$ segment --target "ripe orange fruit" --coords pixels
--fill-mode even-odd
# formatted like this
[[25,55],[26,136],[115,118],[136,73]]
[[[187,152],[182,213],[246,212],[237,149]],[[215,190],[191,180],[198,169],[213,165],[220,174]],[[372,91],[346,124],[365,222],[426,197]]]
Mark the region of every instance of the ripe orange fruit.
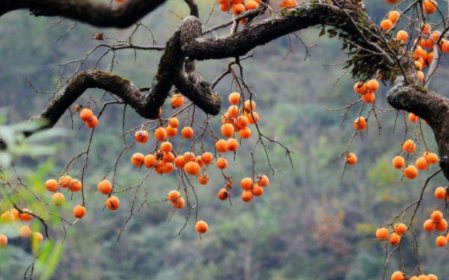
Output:
[[389,243],[392,245],[398,245],[400,243],[401,239],[401,238],[398,234],[394,233],[392,233],[389,238]]
[[194,175],[194,176],[199,174],[200,170],[200,167],[198,163],[194,162],[191,161],[191,162],[186,163],[184,167],[184,170],[187,174]]
[[393,29],[394,24],[393,23],[390,19],[386,19],[382,21],[381,21],[380,25],[381,29],[385,32],[388,32],[392,27]]
[[155,130],[154,135],[156,139],[156,140],[161,141],[165,141],[166,137],[167,137],[167,133],[165,129],[162,127],[160,127]]
[[376,235],[377,239],[382,240],[387,240],[388,238],[389,233],[387,229],[385,228],[379,228],[378,230],[377,228]]
[[417,75],[419,79],[420,82],[423,82],[425,77],[424,78],[424,73],[421,71],[417,71]]
[[73,213],[74,213],[74,217],[78,219],[82,219],[85,215],[86,214],[86,210],[85,207],[81,206],[82,205],[78,205],[74,208]]
[[397,22],[400,16],[400,13],[396,11],[392,11],[388,13],[388,18],[394,25]]
[[397,156],[393,158],[392,163],[394,168],[398,169],[402,169],[405,164],[405,159],[401,156]]
[[34,244],[38,244],[42,243],[44,238],[42,234],[38,232],[33,232],[31,235],[31,242]]
[[416,163],[416,167],[420,170],[424,170],[428,168],[428,164],[427,160],[423,157],[421,157],[417,159],[415,165]]
[[164,153],[168,153],[171,152],[173,147],[171,143],[169,142],[163,142],[161,145],[161,151],[166,152]]
[[219,158],[216,163],[218,168],[221,169],[226,169],[228,164],[226,159],[224,158]]
[[403,273],[399,271],[397,271],[393,273],[391,277],[391,280],[404,280],[405,278]]
[[59,192],[58,193],[54,193],[52,197],[53,204],[56,206],[62,206],[64,203],[65,202],[65,198],[63,194]]
[[349,153],[346,158],[346,163],[349,165],[353,165],[357,163],[357,156],[353,153]]
[[205,165],[209,165],[213,161],[213,157],[212,153],[208,152],[204,152],[202,155],[202,159]]
[[238,106],[234,105],[231,105],[228,109],[226,118],[232,118],[236,119],[239,114],[239,110]]
[[246,115],[248,118],[250,124],[254,124],[258,122],[259,121],[259,117],[257,113],[255,112],[249,112],[251,113],[247,113]]
[[173,108],[177,108],[181,107],[184,103],[184,97],[180,94],[174,94],[171,99],[171,103]]
[[173,128],[177,128],[179,126],[179,122],[178,118],[174,117],[172,118],[170,118],[169,122],[169,126]]
[[167,163],[171,163],[174,162],[175,157],[173,153],[171,152],[166,153],[164,152],[162,159],[164,161]]
[[229,196],[229,194],[228,190],[223,188],[223,189],[220,190],[217,195],[218,199],[222,200],[226,200]]
[[243,128],[239,130],[239,134],[242,139],[246,139],[250,138],[252,133],[250,128],[248,127],[244,127],[246,128]]
[[6,235],[2,234],[0,234],[0,248],[2,248],[6,247],[6,246],[8,242],[8,237],[7,239]]
[[245,7],[246,5],[246,9],[249,10],[253,10],[258,8],[259,6],[260,5],[256,2],[251,0],[249,1],[247,1]]
[[111,193],[112,189],[112,185],[109,180],[102,180],[98,185],[98,189],[101,193],[106,195]]
[[436,223],[436,229],[441,232],[445,232],[447,229],[448,228],[448,224],[446,220],[444,219],[442,219],[442,220]]
[[184,167],[186,163],[183,156],[177,156],[174,161],[175,166],[179,169],[184,168]]
[[262,187],[256,184],[256,185],[253,186],[251,190],[252,194],[255,196],[262,196],[264,191]]
[[242,178],[241,184],[241,188],[247,191],[251,190],[251,187],[252,189],[254,183],[252,179],[250,178],[244,178],[243,180]]
[[195,159],[195,154],[192,152],[186,152],[183,156],[184,160],[186,163],[190,161],[194,161]]
[[436,239],[436,243],[438,247],[445,247],[447,243],[447,240],[445,236],[440,235],[440,237],[439,235]]
[[438,280],[438,279],[435,275],[431,274],[428,275],[429,280]]
[[418,122],[420,118],[414,114],[413,113],[409,113],[409,120],[414,123]]
[[181,197],[181,196],[180,192],[176,190],[171,190],[173,191],[170,191],[167,197],[172,203],[178,201]]
[[241,199],[245,202],[249,202],[253,199],[253,195],[251,191],[250,191],[244,190],[246,191],[243,191],[241,195]]
[[185,202],[184,198],[180,197],[182,198],[178,198],[180,199],[174,202],[172,202],[172,205],[174,208],[181,209],[185,207]]
[[165,129],[168,137],[170,138],[174,138],[177,134],[177,128],[171,127],[172,126],[167,126]]
[[12,213],[14,217],[14,221],[16,221],[20,220],[20,214],[17,209],[13,208],[10,212]]
[[27,213],[32,213],[29,209],[25,208],[24,208],[22,209],[23,213],[20,213],[20,219],[23,221],[29,221],[33,219],[35,217],[32,215]]
[[403,235],[405,234],[407,230],[407,226],[405,224],[401,223],[400,223],[396,225],[395,225],[394,229],[395,233],[399,235]]
[[181,132],[182,136],[186,139],[190,139],[193,138],[194,134],[194,130],[190,127],[184,127]]
[[404,152],[413,153],[415,150],[416,149],[416,145],[413,140],[408,140],[404,142],[402,146]]
[[404,170],[404,176],[409,179],[415,179],[418,175],[418,171],[416,167],[412,165],[408,165]]
[[237,4],[233,6],[233,11],[234,15],[239,15],[241,13],[246,11],[246,7],[242,4]]
[[1,222],[4,224],[6,224],[14,222],[15,219],[13,214],[9,211],[5,211],[0,217]]
[[110,196],[106,201],[106,205],[109,209],[114,211],[118,209],[120,207],[120,203],[119,199],[115,196]]
[[355,118],[354,125],[353,123],[355,129],[360,130],[362,130],[366,129],[367,125],[366,119],[364,117],[360,117],[356,119]]
[[269,178],[265,175],[263,175],[259,177],[258,180],[258,185],[262,187],[264,187],[268,186],[269,182]]
[[231,152],[235,152],[239,148],[239,144],[237,140],[235,138],[231,138],[226,141],[227,146],[227,150]]
[[374,92],[374,93],[378,91],[380,86],[379,82],[377,80],[373,79],[371,80],[370,80],[366,83],[369,91]]
[[229,4],[220,4],[219,6],[221,11],[226,12],[228,12],[231,8],[232,6]]
[[98,121],[97,117],[93,116],[90,120],[85,122],[85,125],[89,128],[94,128],[98,126]]
[[436,229],[436,225],[434,221],[430,219],[429,219],[424,222],[423,227],[426,231],[431,232]]
[[200,184],[204,185],[208,183],[209,181],[209,176],[207,174],[203,173],[204,174],[199,175],[198,179]]
[[208,230],[208,226],[206,222],[202,221],[198,221],[195,226],[195,228],[198,233],[203,234],[207,232]]
[[71,185],[72,178],[70,176],[66,175],[65,175],[61,177],[60,177],[59,181],[59,185],[63,188],[69,188]]
[[223,153],[227,151],[227,144],[226,140],[220,139],[222,140],[217,141],[215,145],[216,148],[219,153]]
[[[427,14],[434,14],[437,10],[437,2],[432,0],[425,0],[423,4],[423,11]],[[434,41],[436,41],[435,39]]]
[[230,103],[233,105],[238,105],[240,102],[240,94],[236,92],[234,92],[230,94],[228,98]]
[[437,210],[435,211],[431,214],[431,218],[434,222],[438,222],[442,220],[443,218],[443,213],[440,211]]
[[223,136],[228,138],[233,136],[234,132],[234,126],[232,124],[226,123],[228,124],[223,124],[221,128],[221,132]]
[[[416,68],[421,71],[423,68],[423,66],[421,62],[419,61],[415,61],[414,63]],[[410,119],[410,116],[409,117]]]
[[70,184],[69,190],[73,192],[78,192],[82,189],[82,185],[81,181],[80,181],[77,179],[72,179],[71,186]]
[[418,280],[429,280],[429,277],[426,275],[420,275],[418,278]]
[[32,232],[29,226],[25,225],[24,225],[20,227],[19,232],[19,236],[23,238],[28,238],[31,234]]
[[435,192],[435,197],[440,200],[443,200],[446,196],[447,192],[445,188],[441,187],[438,187]]
[[368,104],[370,104],[374,102],[375,100],[375,94],[372,92],[368,92],[362,95],[362,97],[363,102],[364,102]]
[[240,129],[246,128],[249,124],[249,120],[248,117],[244,116],[239,116],[241,117],[238,117],[236,121],[236,125],[240,127]]
[[408,38],[408,33],[406,31],[402,30],[401,30],[397,33],[396,38],[401,44],[405,44],[407,42]]
[[246,100],[244,104],[244,107],[246,111],[250,112],[255,110],[256,108],[256,103],[254,101],[250,100]]
[[157,160],[155,156],[151,154],[149,154],[144,157],[144,165],[148,168],[150,169],[151,168],[155,166],[157,162]]
[[439,159],[437,155],[434,153],[429,153],[427,157],[427,159],[428,163],[433,164],[434,164],[438,163]]
[[81,120],[85,121],[86,122],[92,119],[93,115],[93,114],[92,110],[86,108],[81,111],[80,116]]
[[58,183],[55,179],[50,179],[46,181],[45,186],[48,191],[55,192],[58,188],[59,184]]
[[144,160],[145,156],[141,153],[137,153],[133,154],[133,155],[131,159],[132,164],[136,166],[140,167],[144,164]]

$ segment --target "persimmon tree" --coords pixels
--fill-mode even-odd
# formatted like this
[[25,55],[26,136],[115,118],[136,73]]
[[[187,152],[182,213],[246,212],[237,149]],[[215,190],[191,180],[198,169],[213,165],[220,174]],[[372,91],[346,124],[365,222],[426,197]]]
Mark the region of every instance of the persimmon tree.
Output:
[[[205,234],[210,226],[200,218],[194,180],[201,184],[209,184],[209,171],[223,174],[223,186],[217,193],[218,199],[231,202],[230,190],[234,185],[232,174],[227,174],[228,160],[238,160],[240,146],[249,138],[256,139],[249,155],[253,162],[252,173],[237,183],[242,187],[241,200],[248,202],[261,195],[269,184],[269,176],[258,172],[254,151],[261,148],[274,175],[276,169],[271,164],[266,145],[280,145],[289,158],[292,151],[280,142],[260,132],[256,92],[244,77],[244,62],[253,58],[253,50],[276,39],[312,27],[322,28],[321,34],[341,40],[348,57],[344,64],[356,82],[345,100],[348,105],[330,111],[342,112],[345,120],[350,110],[358,110],[360,116],[352,122],[355,130],[346,149],[339,157],[345,162],[344,170],[357,163],[357,155],[351,152],[355,138],[364,135],[370,123],[380,128],[378,114],[388,113],[397,120],[402,113],[406,129],[401,152],[392,156],[392,167],[403,172],[404,179],[412,180],[419,176],[428,176],[419,198],[378,228],[375,236],[384,242],[386,249],[384,279],[390,258],[399,257],[403,266],[391,275],[391,280],[414,279],[438,279],[431,272],[421,271],[416,230],[441,232],[435,237],[437,246],[445,247],[449,238],[444,212],[447,208],[447,187],[438,187],[434,196],[441,201],[421,228],[416,227],[416,216],[431,180],[440,173],[449,180],[449,99],[428,88],[444,54],[449,52],[447,9],[441,8],[445,1],[427,0],[378,0],[379,5],[391,5],[391,11],[379,22],[370,18],[361,0],[316,0],[299,4],[294,0],[285,0],[279,7],[268,0],[218,0],[219,9],[229,14],[229,21],[208,27],[208,19],[199,18],[199,7],[194,0],[179,1],[179,5],[187,5],[191,11],[165,45],[136,45],[133,37],[139,29],[150,29],[140,22],[141,18],[155,16],[163,0],[130,0],[95,2],[84,0],[3,0],[0,6],[0,16],[16,10],[29,10],[31,16],[67,18],[97,28],[131,28],[127,40],[108,38],[101,32],[93,37],[100,42],[82,58],[63,64],[47,107],[18,130],[13,138],[0,139],[0,149],[5,150],[32,135],[54,127],[64,114],[74,118],[72,122],[83,122],[91,132],[85,151],[73,157],[61,171],[59,178],[50,178],[44,185],[53,194],[51,200],[58,207],[65,202],[64,193],[70,192],[78,203],[73,210],[75,221],[53,213],[38,213],[29,208],[29,199],[50,200],[35,196],[25,199],[19,191],[24,188],[33,191],[16,174],[16,178],[2,177],[2,224],[20,224],[18,231],[21,238],[31,237],[33,242],[39,244],[45,237],[49,239],[47,215],[56,215],[65,223],[64,231],[89,213],[83,183],[87,170],[92,141],[104,111],[113,106],[132,109],[144,119],[142,124],[129,130],[122,129],[123,149],[102,179],[98,177],[98,191],[105,195],[105,207],[113,211],[120,210],[120,196],[130,192],[134,196],[129,217],[119,232],[119,238],[135,211],[152,203],[170,203],[173,207],[173,216],[178,209],[187,208],[186,221],[180,232],[193,220],[198,234]],[[152,84],[139,87],[127,78],[114,74],[114,57],[107,72],[96,67],[110,53],[114,54],[123,50],[162,52]],[[178,176],[180,186],[167,190],[167,199],[150,203],[143,182],[156,175]],[[146,171],[138,185],[120,186],[116,179],[117,168],[127,156],[136,169]],[[213,81],[208,81],[195,67],[201,61],[231,59]],[[413,271],[405,271],[401,248],[403,237],[412,239],[417,264]],[[376,95],[381,83],[390,87],[387,98],[390,108],[380,108],[376,103]],[[438,151],[429,151],[422,127],[429,125],[438,146]],[[232,76],[231,93],[218,93],[213,90],[228,75]],[[80,97],[91,89],[101,89],[106,93],[98,98],[91,94],[83,104],[79,104]],[[44,225],[45,233],[32,232],[29,225],[33,220]],[[151,153],[127,155],[128,151],[136,145]],[[215,133],[210,122],[222,122],[221,131]],[[88,59],[96,61],[92,69],[82,68]],[[5,247],[9,237],[0,234],[0,246]],[[84,161],[80,169],[72,168],[77,161]],[[31,275],[34,262],[25,274],[25,279]],[[230,105],[226,110],[222,105],[224,97]],[[104,95],[112,96],[112,101],[103,102]],[[65,75],[65,68],[75,68],[69,75]],[[209,17],[220,12],[212,8]],[[406,128],[411,125],[415,127],[413,134]],[[431,172],[430,167],[438,164],[439,168]],[[365,108],[369,108],[368,113],[362,116]],[[210,147],[207,140],[216,143]]]

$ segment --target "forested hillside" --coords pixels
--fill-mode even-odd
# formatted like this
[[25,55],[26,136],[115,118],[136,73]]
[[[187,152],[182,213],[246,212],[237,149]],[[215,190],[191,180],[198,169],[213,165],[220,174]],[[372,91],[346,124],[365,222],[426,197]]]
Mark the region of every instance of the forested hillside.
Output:
[[[83,279],[222,280],[331,280],[382,279],[385,254],[385,247],[377,241],[373,233],[380,226],[418,197],[425,178],[401,181],[402,173],[390,167],[392,156],[400,150],[404,135],[404,117],[401,112],[395,122],[396,112],[387,112],[386,87],[381,87],[376,105],[386,110],[379,114],[380,125],[379,130],[373,117],[367,134],[355,138],[353,147],[359,158],[358,165],[347,167],[343,178],[344,159],[332,160],[345,151],[354,130],[352,122],[359,114],[354,110],[343,122],[342,111],[328,110],[346,105],[344,98],[353,90],[354,82],[340,65],[348,57],[341,49],[341,42],[321,35],[318,28],[297,33],[303,42],[294,36],[287,36],[255,50],[253,57],[243,61],[246,80],[256,89],[259,99],[260,127],[267,135],[280,141],[292,150],[293,170],[283,148],[275,145],[267,145],[273,167],[278,171],[272,176],[262,149],[256,153],[258,167],[270,176],[270,186],[257,203],[247,204],[238,199],[218,204],[215,196],[224,183],[220,174],[211,174],[210,184],[195,188],[200,199],[199,216],[208,221],[210,233],[199,238],[192,222],[178,235],[185,221],[184,209],[173,215],[167,204],[161,203],[146,205],[133,217],[118,240],[121,229],[129,214],[133,193],[122,194],[120,211],[112,213],[103,209],[103,199],[96,186],[121,151],[122,109],[112,106],[104,112],[103,121],[92,144],[89,167],[84,182],[90,214],[68,230],[64,240],[61,221],[54,217],[54,242],[64,242],[61,249],[38,261],[36,269],[37,279],[56,279],[79,280]],[[0,129],[26,120],[42,111],[48,99],[43,91],[52,90],[62,63],[82,58],[97,42],[91,38],[99,31],[107,38],[127,39],[129,31],[97,28],[67,20],[53,28],[56,18],[31,18],[26,10],[7,14],[0,19]],[[0,165],[11,167],[10,159],[25,181],[40,195],[47,196],[44,184],[45,180],[59,173],[68,161],[83,150],[89,138],[89,130],[67,113],[54,130],[33,136],[22,146],[16,147],[11,154],[0,154]],[[116,52],[113,71],[129,78],[139,87],[149,87],[157,69],[161,52],[129,51]],[[167,40],[188,13],[186,6],[172,0],[144,19],[157,40]],[[29,242],[14,242],[0,253],[0,280],[21,279],[25,270],[34,258]],[[421,265],[438,275],[449,275],[447,254],[435,254],[436,246],[433,238],[427,239],[419,224],[417,234],[421,242]],[[154,176],[146,183],[148,201],[157,201],[167,196],[167,186],[179,184],[174,176]],[[121,164],[116,179],[123,189],[140,181],[143,173],[130,164]],[[239,156],[235,161],[229,160],[229,168],[237,182],[251,171],[252,158]],[[226,65],[222,62],[197,62],[197,67],[209,80]],[[446,75],[448,70],[441,69],[433,79],[432,89],[447,91]],[[369,1],[367,5],[371,16],[380,22],[388,7]],[[132,110],[126,110],[126,131],[142,123],[142,119]],[[151,33],[142,28],[135,36],[141,45],[153,44]],[[413,265],[412,245],[406,243],[402,253],[407,264]],[[219,84],[216,90],[224,97],[233,91],[228,80]],[[109,70],[113,55],[112,51],[99,63],[98,69]],[[226,14],[214,11],[208,25],[218,24]],[[82,69],[91,69],[104,49],[86,61]],[[69,196],[61,211],[71,215],[74,204]],[[390,273],[401,266],[394,258],[386,269]],[[432,209],[425,202],[417,224]],[[200,7],[212,7],[216,1],[198,0]],[[442,177],[433,181],[429,193],[445,181]],[[140,148],[136,146],[123,158],[125,163]],[[101,90],[92,90],[92,95],[99,99],[105,92]],[[199,11],[204,22],[210,10],[203,8]],[[254,142],[248,141],[240,149],[250,151]],[[218,115],[212,122],[218,130],[222,122]],[[75,70],[72,64],[65,68],[65,75]],[[236,187],[230,195],[239,198],[240,192]],[[434,139],[426,139],[435,151]],[[7,176],[15,176],[9,167]],[[50,246],[47,239],[41,246]],[[67,35],[59,36],[74,27]],[[418,129],[409,124],[409,130]]]

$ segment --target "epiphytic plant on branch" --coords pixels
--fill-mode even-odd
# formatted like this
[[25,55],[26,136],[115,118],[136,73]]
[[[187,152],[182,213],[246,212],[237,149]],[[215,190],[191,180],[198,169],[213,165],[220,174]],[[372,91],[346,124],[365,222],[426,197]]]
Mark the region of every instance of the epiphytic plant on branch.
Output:
[[[185,223],[180,233],[194,220],[197,233],[205,234],[209,224],[199,219],[198,206],[200,202],[196,194],[193,179],[200,184],[209,184],[209,172],[221,172],[224,188],[217,189],[217,199],[231,202],[230,191],[234,184],[232,175],[225,172],[230,160],[236,160],[241,145],[251,138],[255,140],[250,153],[253,163],[252,173],[240,181],[242,201],[248,202],[261,195],[269,184],[269,177],[257,171],[254,150],[262,149],[273,175],[275,171],[268,154],[266,144],[279,145],[289,158],[292,151],[280,142],[260,132],[255,90],[244,78],[243,62],[253,58],[252,50],[285,35],[295,35],[296,31],[316,27],[322,27],[321,35],[327,34],[341,40],[348,56],[343,65],[356,80],[353,94],[348,94],[347,105],[329,111],[342,111],[344,121],[350,111],[357,108],[359,115],[352,123],[355,129],[346,150],[338,157],[344,160],[344,171],[357,163],[357,155],[351,152],[355,140],[366,133],[372,118],[380,130],[379,114],[404,115],[405,134],[399,155],[392,155],[392,167],[402,171],[405,179],[413,180],[439,163],[440,168],[429,175],[419,198],[379,228],[375,234],[378,239],[384,241],[386,249],[384,277],[392,255],[398,255],[403,267],[391,275],[392,280],[415,279],[438,279],[420,268],[417,234],[416,216],[431,180],[441,173],[449,180],[449,118],[443,117],[449,110],[449,99],[427,88],[444,54],[449,52],[448,29],[448,11],[440,6],[448,1],[424,0],[385,0],[392,8],[382,21],[376,22],[370,18],[361,0],[315,0],[299,4],[296,0],[287,0],[276,6],[268,0],[218,0],[219,10],[230,14],[229,21],[210,27],[200,21],[198,4],[193,0],[185,0],[179,3],[190,7],[190,13],[164,45],[158,45],[150,29],[139,21],[163,4],[164,0],[117,0],[113,4],[81,0],[2,0],[0,16],[15,10],[27,9],[35,16],[57,16],[77,21],[65,35],[81,23],[103,28],[125,28],[133,26],[126,40],[109,38],[101,32],[92,37],[100,42],[83,57],[63,64],[49,102],[43,113],[30,119],[27,126],[16,132],[16,139],[0,139],[0,148],[5,150],[15,142],[52,127],[67,113],[78,123],[78,116],[91,131],[86,150],[72,158],[61,171],[59,178],[50,178],[45,184],[54,205],[59,206],[65,203],[65,194],[69,193],[78,203],[73,210],[74,221],[54,213],[33,211],[20,193],[21,189],[33,190],[20,179],[19,173],[12,179],[2,175],[2,223],[20,225],[18,231],[21,238],[30,238],[37,244],[48,238],[48,215],[55,215],[63,221],[65,230],[74,225],[88,213],[83,183],[97,126],[101,126],[103,112],[111,106],[129,107],[147,121],[125,132],[125,116],[121,136],[124,146],[116,161],[98,181],[98,191],[105,196],[105,206],[112,211],[121,210],[119,197],[130,191],[134,196],[128,217],[120,231],[119,239],[134,212],[153,203],[171,203],[174,216],[178,209],[187,208]],[[139,88],[129,80],[114,73],[115,54],[123,50],[163,52],[152,86]],[[434,196],[441,201],[424,224],[425,232],[440,231],[435,241],[438,246],[445,247],[449,238],[447,222],[447,187],[438,187]],[[149,202],[144,184],[150,176],[178,176],[179,187],[167,190],[167,199]],[[116,179],[116,170],[122,159],[129,159],[138,171],[146,170],[139,184],[122,187]],[[195,69],[197,61],[227,59],[233,59],[211,82]],[[417,265],[413,271],[406,271],[400,247],[404,238],[412,238]],[[88,89],[102,89],[114,99],[105,103],[91,94],[84,104],[76,103]],[[381,83],[392,86],[388,93],[387,100],[392,109],[381,109],[375,102]],[[150,46],[134,44],[134,35],[141,29],[147,30],[154,40]],[[232,77],[232,93],[223,95],[213,90],[228,75]],[[427,125],[432,129],[439,151],[429,150],[422,127]],[[112,52],[113,56],[108,71],[97,70],[97,66]],[[29,224],[37,220],[44,225],[45,233],[31,232]],[[150,152],[127,155],[128,151],[136,145]],[[222,113],[222,96],[227,96],[231,107]],[[210,122],[222,121],[221,132],[215,132]],[[7,246],[8,237],[0,234],[0,247]],[[93,69],[82,68],[88,60],[95,60]],[[408,124],[415,127],[413,136],[409,136]],[[74,163],[83,161],[82,168],[74,170]],[[229,34],[217,36],[216,32],[229,29]],[[32,196],[41,202],[50,198]],[[64,75],[67,68],[74,69],[69,75]],[[33,263],[25,277],[32,273]]]

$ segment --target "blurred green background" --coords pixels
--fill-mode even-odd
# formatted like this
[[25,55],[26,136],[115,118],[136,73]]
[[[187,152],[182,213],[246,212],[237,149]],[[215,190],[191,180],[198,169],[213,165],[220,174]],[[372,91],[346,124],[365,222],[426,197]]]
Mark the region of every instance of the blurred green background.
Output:
[[[134,192],[120,193],[121,209],[115,212],[103,211],[104,197],[96,191],[96,185],[116,159],[124,145],[120,138],[123,106],[110,106],[103,114],[92,145],[89,166],[85,179],[88,215],[73,227],[69,227],[64,244],[62,225],[59,219],[50,216],[54,245],[46,241],[40,247],[55,246],[55,250],[39,259],[35,273],[36,279],[117,279],[190,280],[203,279],[226,280],[291,280],[322,279],[331,280],[382,279],[385,249],[374,237],[374,231],[408,204],[416,200],[426,177],[436,170],[436,165],[413,181],[401,181],[401,172],[392,168],[391,159],[400,152],[400,145],[404,138],[404,120],[401,112],[394,132],[396,112],[380,114],[381,136],[374,118],[370,117],[368,135],[357,137],[351,151],[358,155],[359,164],[348,167],[342,179],[343,160],[331,161],[345,150],[353,132],[351,121],[357,117],[358,109],[351,111],[343,124],[340,112],[327,112],[326,107],[335,108],[346,105],[340,96],[354,101],[357,97],[352,91],[353,81],[338,64],[347,58],[339,41],[318,36],[320,28],[297,33],[310,48],[311,57],[307,59],[302,44],[292,36],[294,51],[285,59],[289,49],[289,38],[284,37],[255,50],[254,58],[243,62],[246,81],[256,88],[259,99],[260,128],[267,135],[280,141],[292,150],[295,168],[291,169],[284,152],[279,146],[269,145],[268,149],[273,167],[280,170],[275,175],[271,174],[262,150],[256,153],[256,171],[270,175],[271,182],[263,197],[246,204],[239,199],[240,191],[237,185],[232,191],[233,205],[218,200],[215,195],[224,183],[219,171],[208,171],[211,179],[207,186],[195,185],[200,200],[198,217],[208,222],[210,230],[200,239],[194,230],[194,223],[190,222],[181,235],[175,238],[185,221],[186,209],[177,212],[168,224],[172,209],[166,204],[153,204],[150,210],[145,207],[129,222],[120,241],[116,239],[129,213]],[[59,64],[80,58],[97,43],[91,36],[101,31],[108,37],[127,39],[131,30],[98,29],[82,24],[54,43],[72,22],[68,21],[48,30],[57,19],[31,17],[28,11],[12,12],[0,18],[0,113],[3,132],[9,125],[22,122],[42,111],[51,96],[35,92],[26,81],[26,76],[38,90],[51,90],[57,78]],[[19,173],[34,191],[40,195],[51,211],[72,219],[72,208],[82,201],[80,193],[68,196],[66,206],[57,209],[51,205],[51,194],[46,191],[43,184],[49,178],[56,176],[70,159],[85,149],[90,132],[75,116],[72,130],[70,117],[66,115],[55,131],[35,136],[1,157],[8,178],[14,178],[8,159],[13,159]],[[422,269],[444,278],[449,272],[446,250],[437,248],[433,236],[427,239],[420,225],[437,203],[432,194],[435,187],[447,182],[439,175],[429,187],[416,224]],[[129,78],[139,87],[151,86],[161,52],[138,52],[136,60],[132,51],[116,52],[115,72]],[[29,241],[14,238],[14,229],[0,225],[0,232],[10,234],[10,246],[0,250],[0,280],[21,279],[33,256]],[[142,21],[151,28],[159,44],[164,44],[188,12],[183,1],[171,0]],[[133,152],[148,153],[149,144],[136,146],[125,155],[119,166],[117,180],[123,188],[138,183],[146,172],[132,167],[128,160]],[[150,201],[160,200],[179,185],[174,173],[163,177],[152,175],[144,185]],[[249,154],[255,138],[244,143],[227,173],[237,182],[251,174],[252,162]],[[198,62],[198,69],[209,79],[226,66],[228,61]],[[381,1],[368,1],[367,6],[371,16],[379,21],[390,8]],[[416,267],[409,233],[404,240],[402,254],[408,269]],[[443,66],[433,81],[433,88],[444,92],[447,70]],[[130,129],[145,121],[128,109],[126,129]],[[206,19],[214,2],[207,0],[198,0],[202,20]],[[219,12],[216,6],[208,27],[228,19],[229,15]],[[152,40],[148,31],[142,29],[136,36],[138,44],[150,45]],[[216,89],[225,99],[232,89],[228,77]],[[386,110],[386,88],[382,87],[375,103]],[[386,271],[401,270],[399,255],[395,254]],[[425,131],[431,149],[436,149],[432,133],[426,126]],[[89,69],[100,55],[101,50],[81,68]],[[417,130],[409,121],[408,138],[414,138]],[[112,57],[110,53],[99,67],[106,70]],[[103,91],[92,91],[96,100],[102,97]],[[33,205],[32,211],[42,212],[42,206]],[[220,120],[219,116],[212,121],[219,130]],[[42,230],[38,221],[32,223],[35,230]],[[83,160],[73,166],[79,169]]]

